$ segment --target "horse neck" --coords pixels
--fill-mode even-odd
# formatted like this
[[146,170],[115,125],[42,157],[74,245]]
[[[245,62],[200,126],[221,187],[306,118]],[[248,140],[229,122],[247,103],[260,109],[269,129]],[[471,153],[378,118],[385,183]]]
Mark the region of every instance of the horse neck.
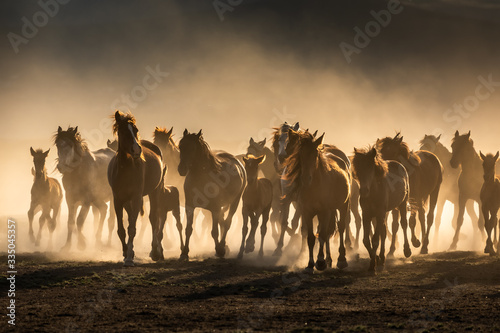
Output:
[[164,161],[167,165],[169,169],[176,169],[180,162],[180,151],[174,146],[166,144],[164,148],[160,147],[164,153]]
[[34,183],[41,183],[43,184],[48,182],[48,179],[46,167],[44,166],[42,171],[42,175],[41,177],[37,177],[35,172],[35,176]]
[[475,173],[482,172],[482,163],[480,157],[472,146],[470,146],[466,148],[467,153],[466,157],[462,162],[461,164],[462,168],[462,173]]
[[[438,142],[436,145],[435,155],[441,160],[444,165],[445,162],[449,162],[451,160],[452,154],[445,146]],[[450,163],[445,163],[448,164]]]

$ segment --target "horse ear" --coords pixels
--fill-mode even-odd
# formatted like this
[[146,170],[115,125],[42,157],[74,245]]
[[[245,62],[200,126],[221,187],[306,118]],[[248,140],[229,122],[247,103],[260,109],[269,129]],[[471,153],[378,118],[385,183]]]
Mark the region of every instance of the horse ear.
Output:
[[74,129],[73,133],[74,132],[75,135],[78,131],[78,127],[77,125]]
[[120,112],[119,110],[116,110],[115,115],[115,119],[116,121],[120,121],[121,117]]
[[377,153],[376,149],[374,148],[372,148],[369,153],[369,156],[374,159],[376,157]]
[[359,152],[358,151],[356,147],[354,147],[354,150],[353,150],[355,154]]
[[183,133],[183,136],[186,136],[188,133],[187,129],[185,129]]
[[455,135],[456,138],[459,137],[459,132],[460,131],[456,130]]
[[62,132],[62,129],[59,125],[58,128],[58,134]]
[[266,143],[266,138],[263,139],[263,140],[258,143],[261,147],[264,147]]
[[297,131],[298,131],[300,127],[299,122],[296,122],[293,127],[294,130]]
[[35,152],[31,146],[30,148],[30,152],[33,157],[35,154]]
[[201,137],[202,135],[202,129],[200,129],[200,130],[197,134],[198,137]]
[[483,153],[480,151],[479,150],[481,160],[483,160],[484,162],[485,157]]
[[173,131],[173,125],[171,128],[167,133],[168,136],[171,136]]
[[403,136],[401,136],[398,140],[398,141],[400,144],[403,140]]
[[107,144],[108,146],[112,143],[111,142],[108,138],[107,140]]
[[395,140],[399,139],[401,133],[399,132],[397,132],[393,139]]
[[438,139],[435,141],[439,141],[441,137],[441,133],[436,139]]
[[469,139],[471,134],[471,133],[470,129],[469,132],[467,134],[467,139]]
[[497,151],[496,155],[494,156],[495,162],[499,157],[499,151]]
[[257,158],[257,160],[258,164],[262,164],[265,160],[266,159],[266,155],[261,155],[261,156]]
[[249,143],[251,145],[253,145],[255,142],[253,138],[251,136]]
[[44,152],[45,157],[47,157],[50,151],[50,147],[48,150]]
[[323,133],[320,137],[313,142],[316,147],[317,147],[322,144],[325,133]]

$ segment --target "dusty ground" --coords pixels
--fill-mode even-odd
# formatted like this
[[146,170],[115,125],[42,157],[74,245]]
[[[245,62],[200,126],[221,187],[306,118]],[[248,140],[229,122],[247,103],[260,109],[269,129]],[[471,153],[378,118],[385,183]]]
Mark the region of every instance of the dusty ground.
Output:
[[[262,263],[251,257],[238,261],[234,259],[207,259],[182,262],[172,259],[157,263],[140,263],[134,268],[123,268],[120,262],[93,262],[62,261],[45,254],[21,254],[17,256],[18,275],[16,280],[17,328],[22,331],[135,331],[141,329],[153,331],[305,331],[309,332],[332,331],[344,332],[381,331],[470,331],[487,332],[500,331],[500,258],[472,252],[444,252],[426,256],[416,256],[406,261],[395,259],[389,262],[385,271],[373,276],[366,273],[367,259],[350,262],[350,267],[342,271],[333,269],[307,276],[300,269],[292,270],[284,266],[276,266],[270,257]],[[7,288],[5,276],[1,278],[2,290]],[[7,318],[2,314],[2,331]],[[6,262],[5,253],[0,260]]]

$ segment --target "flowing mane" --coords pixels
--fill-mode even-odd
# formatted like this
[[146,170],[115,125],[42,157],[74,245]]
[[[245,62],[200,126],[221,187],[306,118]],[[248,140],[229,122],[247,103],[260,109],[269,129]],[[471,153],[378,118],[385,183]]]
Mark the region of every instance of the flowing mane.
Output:
[[[357,149],[352,160],[354,172],[366,169],[371,167],[371,163],[368,163],[368,159],[367,154],[375,147],[371,146],[363,149]],[[375,175],[378,177],[385,177],[388,172],[388,165],[386,161],[381,157],[378,151],[376,151],[376,154],[373,160],[374,162],[373,166],[375,169]]]
[[394,138],[388,137],[381,139],[377,140],[376,146],[378,151],[381,152],[384,147],[395,145],[398,145],[398,153],[406,160],[410,161],[414,165],[420,164],[421,160],[419,156],[412,151],[406,142],[402,141],[402,138],[399,131]]
[[85,140],[83,139],[78,131],[78,126],[74,127],[70,127],[65,131],[61,131],[63,130],[59,127],[58,131],[53,137],[54,144],[56,144],[61,141],[70,141],[74,143],[76,147],[77,145],[84,152],[88,152],[89,150],[88,146]]
[[[298,140],[294,150],[286,159],[284,163],[285,171],[283,175],[283,179],[292,184],[298,184],[299,177],[301,172],[301,162],[299,156],[300,150],[313,144],[313,140],[314,138],[312,134],[308,132],[298,133],[300,132],[294,132],[298,136]],[[325,163],[323,154],[320,153],[318,156],[317,163],[324,165]],[[323,151],[323,148],[321,145],[318,149],[319,153]],[[295,186],[295,190],[299,187]]]
[[113,134],[117,134],[118,130],[120,125],[126,122],[127,123],[133,125],[135,128],[136,126],[136,120],[134,116],[129,112],[130,113],[124,113],[120,112],[120,114],[121,118],[119,122],[117,120],[116,122],[115,115],[114,113],[111,118],[115,119],[115,122],[113,124],[112,131],[113,129]]
[[153,135],[153,142],[158,145],[165,146],[170,146],[178,150],[178,146],[177,145],[173,139],[172,129],[168,130],[166,128],[162,127],[156,127],[154,132]]

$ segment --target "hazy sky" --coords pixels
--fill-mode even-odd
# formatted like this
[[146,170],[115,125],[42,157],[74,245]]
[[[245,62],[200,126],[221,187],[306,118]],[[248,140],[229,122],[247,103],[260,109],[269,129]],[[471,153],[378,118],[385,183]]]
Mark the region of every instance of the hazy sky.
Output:
[[[500,60],[500,6],[491,1],[418,1],[388,4],[383,1],[241,1],[240,5],[227,7],[227,1],[72,1],[43,9],[36,1],[2,1],[0,15],[3,38],[0,43],[0,99],[2,122],[0,140],[5,151],[0,166],[2,186],[0,215],[18,214],[27,211],[31,183],[29,147],[48,149],[57,126],[79,126],[92,149],[101,148],[112,135],[109,117],[116,107],[134,112],[142,138],[149,139],[155,126],[173,127],[178,139],[185,127],[195,132],[201,128],[212,147],[240,153],[250,136],[261,139],[270,136],[271,128],[285,121],[299,121],[303,127],[326,132],[326,141],[338,145],[349,154],[354,146],[366,146],[382,136],[391,135],[400,130],[413,148],[424,134],[442,134],[447,146],[454,130],[471,130],[477,147],[487,152],[499,150]],[[53,170],[56,153],[53,145],[49,157],[49,171]],[[340,45],[357,49],[346,59]],[[359,30],[370,40],[357,37]]]

